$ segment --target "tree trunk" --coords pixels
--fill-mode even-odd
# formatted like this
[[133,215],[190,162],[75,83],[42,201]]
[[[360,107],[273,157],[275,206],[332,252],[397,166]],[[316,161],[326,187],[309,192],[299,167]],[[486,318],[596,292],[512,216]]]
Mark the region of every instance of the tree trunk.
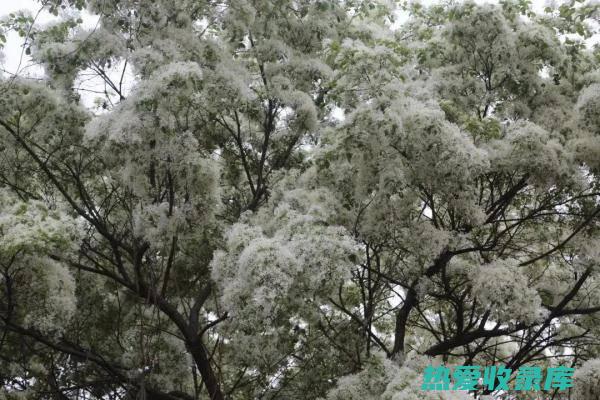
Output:
[[194,337],[188,341],[189,350],[193,358],[204,383],[206,386],[210,400],[224,400],[224,397],[209,360],[206,349],[200,338]]

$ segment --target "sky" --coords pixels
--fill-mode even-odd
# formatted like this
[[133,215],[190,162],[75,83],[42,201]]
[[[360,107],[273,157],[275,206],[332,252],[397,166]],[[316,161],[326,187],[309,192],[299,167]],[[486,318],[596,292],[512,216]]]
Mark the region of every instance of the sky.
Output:
[[[3,50],[3,61],[2,59],[3,68],[9,73],[14,73],[24,68],[27,70],[30,63],[23,51],[22,46],[23,39],[18,36],[15,32],[11,32],[7,37],[7,42]],[[40,12],[41,8],[39,1],[33,0],[0,0],[0,18],[12,12],[23,10],[29,10],[32,15],[37,17],[35,21],[36,25],[44,25],[60,19],[52,15],[46,11]],[[92,27],[98,21],[96,17],[84,11],[81,16],[86,27]]]
[[[11,76],[17,74],[21,76],[31,76],[36,77],[43,76],[44,72],[40,66],[33,63],[30,57],[26,55],[22,46],[24,40],[15,32],[10,32],[7,36],[7,41],[2,51],[0,59],[1,72],[6,76]],[[46,25],[60,20],[60,16],[55,16],[43,9],[39,1],[35,0],[0,0],[0,18],[14,12],[25,10],[29,11],[35,19],[35,26]],[[75,15],[82,18],[83,22],[83,28],[91,30],[97,26],[98,21],[98,17],[89,13],[85,10]],[[94,101],[97,95],[83,95],[81,99],[84,105],[88,107],[94,107]],[[86,81],[86,88],[102,90],[104,85],[98,77],[97,82],[91,81]]]
[[[27,66],[30,64],[28,59],[22,51],[22,40],[16,33],[12,32],[7,38],[7,42],[3,51],[4,55],[2,62],[4,70],[10,74],[17,72],[22,72],[25,67],[25,72],[33,68]],[[38,1],[34,0],[0,0],[0,17],[20,10],[29,10],[34,16],[37,15],[36,24],[47,24],[58,19],[47,12],[39,12],[41,7]],[[96,17],[84,11],[81,16],[86,26],[93,28],[97,21]],[[533,0],[533,6],[536,11],[543,9],[546,0]],[[433,0],[426,0],[421,3],[428,4],[434,3]]]
[[[7,42],[4,47],[0,56],[0,65],[4,74],[10,76],[14,74],[34,76],[43,76],[43,70],[38,66],[32,63],[30,58],[26,55],[22,46],[23,40],[14,32],[10,32],[7,36]],[[41,6],[39,2],[35,0],[0,0],[0,17],[21,10],[28,10],[35,18],[35,25],[42,25],[48,24],[59,19],[46,11],[41,11]],[[92,29],[97,26],[98,18],[84,10],[79,16],[83,19],[84,28],[88,29]],[[535,12],[542,12],[548,0],[533,0],[532,6]],[[87,106],[91,106],[94,100],[94,96],[86,96],[81,98]],[[588,41],[589,44],[600,42],[600,34]],[[437,0],[420,0],[424,5],[433,4]],[[499,1],[489,0],[474,0],[479,3],[491,2],[496,3]],[[399,14],[397,20],[402,21],[406,19],[407,15]],[[94,82],[86,82],[86,85],[93,87]]]

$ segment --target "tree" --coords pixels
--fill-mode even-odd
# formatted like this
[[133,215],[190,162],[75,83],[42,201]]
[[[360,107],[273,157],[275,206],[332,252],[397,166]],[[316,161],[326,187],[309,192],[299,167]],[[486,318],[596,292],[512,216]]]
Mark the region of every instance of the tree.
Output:
[[[503,365],[514,370],[523,365],[585,365],[577,380],[593,373],[599,353],[598,226],[600,211],[598,180],[600,137],[598,52],[581,41],[591,35],[599,14],[595,4],[565,3],[535,15],[528,3],[407,5],[408,21],[393,28],[396,4],[372,1],[149,1],[49,1],[41,6],[65,17],[43,29],[24,13],[7,17],[1,27],[20,31],[33,60],[45,68],[44,80],[4,77],[0,102],[0,233],[0,329],[0,379],[4,398],[117,399],[392,399],[423,398],[416,381],[433,356],[450,365]],[[95,29],[84,31],[76,11],[86,7],[100,18]],[[97,108],[84,106],[81,98],[98,91]],[[453,392],[442,398],[467,399],[467,393]],[[85,84],[91,77],[102,90]]]

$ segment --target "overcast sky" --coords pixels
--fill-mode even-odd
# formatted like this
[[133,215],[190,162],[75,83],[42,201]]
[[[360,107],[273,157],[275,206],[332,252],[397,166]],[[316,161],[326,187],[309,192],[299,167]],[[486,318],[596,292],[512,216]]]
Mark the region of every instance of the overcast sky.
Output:
[[[2,52],[1,65],[4,73],[10,75],[14,74],[39,76],[42,73],[42,69],[32,64],[30,59],[24,53],[22,45],[23,41],[15,32],[11,32],[7,37],[7,42]],[[34,0],[0,0],[0,17],[20,10],[29,10],[32,15],[36,17],[35,21],[36,25],[42,25],[50,23],[58,19],[47,12],[40,12],[41,7],[38,1]],[[97,24],[98,18],[84,11],[80,15],[84,22],[84,27],[88,29],[93,29]],[[546,4],[548,0],[533,0],[533,7],[535,11],[541,12]],[[423,0],[423,4],[430,4],[435,2],[435,0]],[[600,38],[598,36],[589,42],[598,42]],[[487,2],[486,0],[475,0],[480,3]],[[90,99],[85,99],[84,103],[89,103]],[[497,4],[498,1],[489,0]],[[401,15],[399,19],[403,19]]]
[[[5,71],[10,73],[14,73],[18,70],[22,72],[31,72],[30,62],[23,52],[22,44],[24,40],[14,32],[10,32],[7,37],[7,41],[2,52],[3,53],[2,66]],[[0,0],[0,18],[12,12],[23,10],[28,10],[36,18],[35,25],[44,25],[58,20],[58,18],[45,11],[40,13],[41,7],[39,2],[35,0]],[[97,21],[96,17],[84,11],[81,14],[85,28],[93,28]]]
[[[7,43],[3,51],[5,57],[2,61],[5,71],[12,73],[25,68],[25,72],[31,72],[32,67],[28,67],[29,63],[24,54],[21,60],[22,46],[21,48],[22,40],[16,33],[12,32],[8,37]],[[27,9],[36,17],[36,24],[46,24],[58,19],[45,11],[38,14],[41,7],[38,1],[32,0],[0,0],[0,16],[4,16],[12,12]],[[84,11],[82,17],[86,26],[93,27],[98,19]],[[533,0],[535,10],[541,10],[545,4],[545,0]],[[422,3],[433,3],[435,0],[427,0]],[[485,2],[483,0],[477,2]]]

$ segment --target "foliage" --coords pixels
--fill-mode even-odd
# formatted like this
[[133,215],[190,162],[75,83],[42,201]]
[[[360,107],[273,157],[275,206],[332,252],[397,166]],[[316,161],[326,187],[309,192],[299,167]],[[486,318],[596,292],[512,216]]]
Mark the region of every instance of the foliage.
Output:
[[[50,0],[41,5],[60,19],[45,27],[23,12],[12,14],[0,21],[0,44],[13,29],[22,36],[27,54],[45,69],[43,80],[4,76],[0,81],[0,358],[0,399],[314,399],[455,400],[472,398],[465,392],[421,392],[420,381],[426,365],[503,365],[514,370],[524,365],[577,367],[575,395],[582,400],[596,396],[600,353],[599,229],[600,203],[600,75],[598,51],[585,45],[599,20],[597,3],[563,2],[536,14],[530,2],[409,4],[364,0],[170,0]],[[85,8],[100,18],[95,29],[83,30],[79,12]],[[105,89],[84,92],[90,76]],[[98,107],[85,108],[84,101],[93,91]],[[399,9],[410,15],[404,23],[396,24]],[[477,394],[503,396],[479,388]]]

